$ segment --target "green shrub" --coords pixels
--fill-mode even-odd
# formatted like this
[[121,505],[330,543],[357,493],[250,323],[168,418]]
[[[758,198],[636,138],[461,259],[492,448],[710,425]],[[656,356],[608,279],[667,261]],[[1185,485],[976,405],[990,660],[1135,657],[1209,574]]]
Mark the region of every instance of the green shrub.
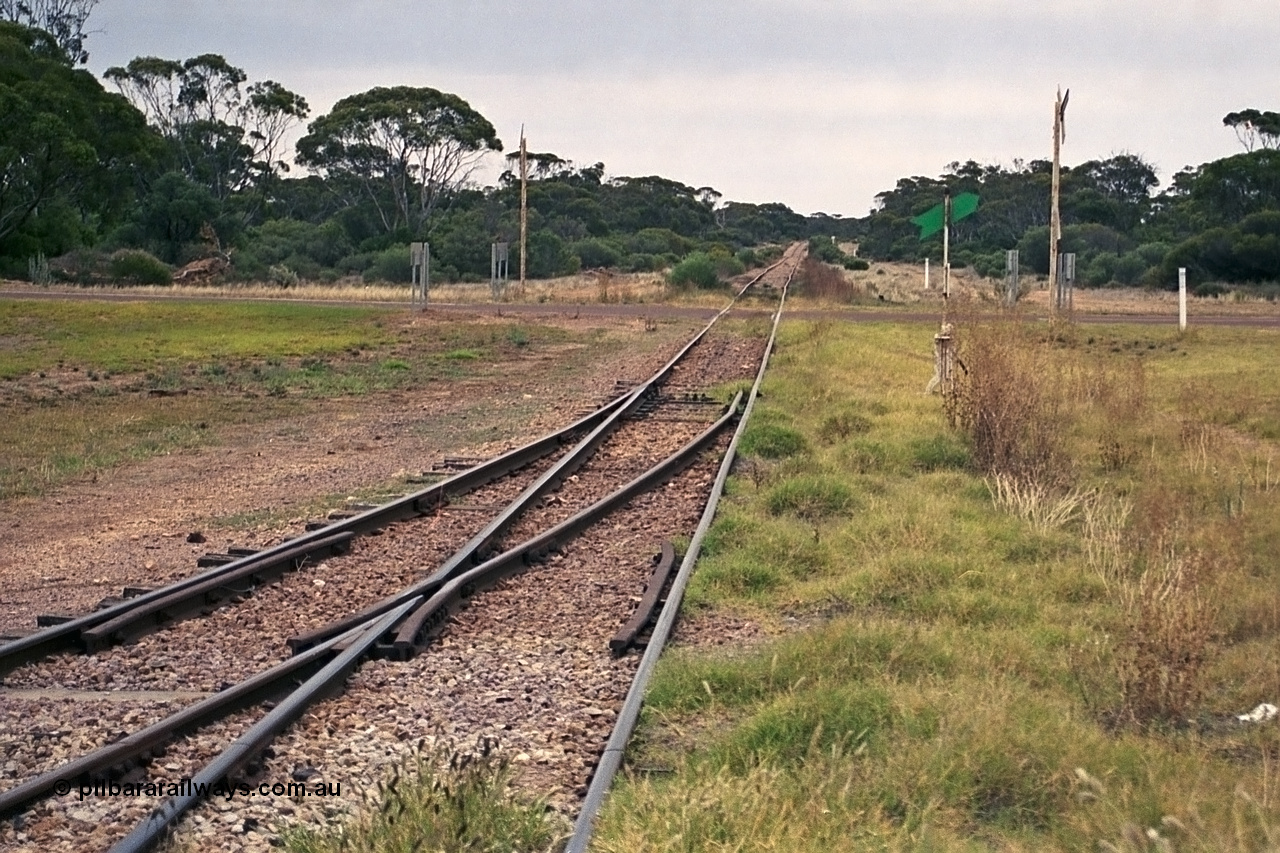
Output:
[[[340,259],[334,266],[335,270],[342,274],[358,274],[363,273],[370,268],[376,256],[372,253],[365,252],[348,255]],[[437,272],[433,268],[433,274]]]
[[779,459],[807,452],[807,442],[802,434],[790,428],[772,424],[751,424],[745,433],[740,445],[741,453],[769,459]]
[[660,270],[664,264],[662,259],[658,256],[648,254],[639,253],[628,255],[621,263],[621,269],[625,272],[647,272]]
[[870,268],[869,262],[864,259],[856,257],[848,257],[848,255],[842,263],[843,267],[847,270],[854,271],[864,271]]
[[172,283],[172,272],[170,267],[146,251],[135,249],[122,249],[112,254],[109,265],[109,273],[113,279],[138,284],[166,285]]
[[570,247],[570,251],[579,258],[581,268],[585,269],[602,268],[615,268],[621,263],[623,255],[619,248],[607,241],[597,238],[593,238],[574,242]]
[[703,252],[694,252],[678,263],[669,274],[670,283],[677,286],[685,286],[692,285],[699,288],[708,289],[716,287],[720,283],[715,261],[707,254]]
[[843,513],[854,507],[855,499],[851,489],[844,483],[829,477],[814,475],[802,475],[787,480],[772,489],[766,497],[766,508],[771,515],[790,513],[810,520]]
[[706,252],[715,265],[717,274],[720,278],[729,278],[742,274],[745,270],[745,266],[742,261],[737,258],[728,247],[720,243],[709,247]]
[[693,244],[687,239],[667,228],[645,228],[626,238],[627,247],[632,253],[656,255],[672,255],[679,256],[689,251]]
[[395,283],[407,283],[411,281],[411,266],[409,249],[408,245],[394,245],[375,254],[370,265],[364,272],[364,280],[369,281],[383,281]]
[[841,265],[847,257],[844,253],[829,237],[814,236],[809,239],[809,257],[822,262]]

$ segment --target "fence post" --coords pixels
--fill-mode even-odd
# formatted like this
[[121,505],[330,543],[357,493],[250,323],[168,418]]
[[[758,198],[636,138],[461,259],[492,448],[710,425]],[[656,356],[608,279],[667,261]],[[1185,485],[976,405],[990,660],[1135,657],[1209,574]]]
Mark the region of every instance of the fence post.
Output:
[[1180,331],[1185,331],[1187,327],[1187,273],[1186,268],[1179,268],[1179,327]]
[[935,372],[926,389],[926,393],[933,393],[936,389],[945,394],[952,390],[954,379],[955,351],[953,334],[954,328],[952,323],[944,323],[939,334],[934,336],[935,352]]

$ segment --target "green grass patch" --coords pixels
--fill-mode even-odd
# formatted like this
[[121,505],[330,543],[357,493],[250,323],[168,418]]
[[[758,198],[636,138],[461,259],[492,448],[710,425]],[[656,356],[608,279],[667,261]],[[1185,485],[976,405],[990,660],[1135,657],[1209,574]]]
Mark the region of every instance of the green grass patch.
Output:
[[200,397],[141,398],[133,395],[116,397],[88,397],[70,404],[17,406],[0,421],[0,445],[5,448],[0,457],[0,499],[40,493],[70,478],[154,456],[187,451],[217,442],[217,427],[230,423],[256,423],[287,415],[297,408],[284,401],[238,399],[218,401]]
[[72,477],[155,455],[192,449],[216,440],[221,427],[287,417],[328,398],[368,395],[430,382],[483,374],[498,360],[519,358],[530,346],[571,342],[602,343],[594,331],[578,337],[553,327],[482,323],[415,324],[405,312],[283,303],[30,301],[3,300],[0,309],[0,443],[0,498],[37,494]]
[[[1271,795],[1280,727],[1239,725],[1233,717],[1280,691],[1277,668],[1265,663],[1280,635],[1280,569],[1272,557],[1280,530],[1280,445],[1271,433],[1280,401],[1279,335],[1271,330],[1202,328],[1188,335],[1155,328],[1013,329],[1001,345],[1048,370],[1035,390],[1052,410],[1052,448],[1049,486],[1022,490],[1029,507],[998,505],[968,434],[953,430],[939,398],[921,394],[932,373],[932,332],[928,327],[785,322],[765,388],[768,404],[747,434],[788,437],[784,453],[755,452],[732,480],[687,593],[686,609],[759,621],[778,636],[743,650],[671,649],[654,674],[632,764],[670,766],[670,773],[621,781],[604,812],[594,850],[684,849],[887,850],[1267,850],[1280,825],[1280,804]],[[1074,494],[1069,511],[1050,525],[1043,509]],[[980,334],[962,322],[958,338]]]
[[815,475],[799,475],[774,486],[765,498],[765,505],[769,513],[776,516],[789,513],[805,519],[818,519],[847,512],[856,504],[852,489],[846,483],[834,478]]
[[228,359],[280,357],[310,357],[365,346],[387,345],[392,339],[382,322],[388,313],[382,310],[282,303],[187,302],[125,302],[0,300],[0,339],[17,338],[24,341],[22,348],[0,348],[0,378],[14,377],[63,364],[118,372],[144,371],[169,362],[212,362]]
[[795,430],[776,424],[753,424],[746,430],[740,443],[741,451],[745,455],[761,457],[767,459],[780,459],[804,453],[807,449],[808,443],[802,434]]

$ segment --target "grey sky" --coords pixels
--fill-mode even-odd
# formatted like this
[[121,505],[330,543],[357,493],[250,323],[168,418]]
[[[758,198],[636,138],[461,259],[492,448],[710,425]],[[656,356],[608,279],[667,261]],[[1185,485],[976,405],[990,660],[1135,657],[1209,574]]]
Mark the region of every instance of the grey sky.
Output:
[[91,18],[90,68],[97,72],[143,54],[178,59],[218,52],[256,79],[274,79],[309,99],[315,117],[340,98],[378,85],[425,85],[459,94],[490,119],[510,150],[525,123],[531,147],[587,164],[603,160],[610,175],[658,174],[697,186],[712,185],[730,200],[783,202],[804,213],[866,214],[876,194],[909,175],[938,175],[951,160],[1010,161],[1048,157],[1055,86],[1072,89],[1064,160],[1069,164],[1131,150],[1156,164],[1164,181],[1180,168],[1242,151],[1221,116],[1241,108],[1280,109],[1280,11],[1275,0],[1060,0],[1053,10],[1036,0],[739,0],[597,0],[350,2],[283,0],[102,0]]

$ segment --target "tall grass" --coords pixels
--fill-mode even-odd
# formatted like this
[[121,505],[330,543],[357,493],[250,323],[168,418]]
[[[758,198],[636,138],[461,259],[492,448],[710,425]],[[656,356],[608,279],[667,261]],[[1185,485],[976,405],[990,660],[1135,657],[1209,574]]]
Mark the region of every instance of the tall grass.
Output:
[[1119,710],[1122,721],[1140,724],[1153,722],[1182,723],[1198,708],[1206,687],[1203,676],[1213,653],[1212,647],[1219,608],[1210,594],[1211,564],[1203,557],[1190,557],[1171,546],[1162,548],[1134,582],[1123,584],[1119,590],[1126,629],[1117,646],[1117,662],[1122,702]]
[[1014,322],[995,320],[969,323],[961,328],[959,350],[960,376],[944,398],[951,421],[968,436],[976,464],[984,471],[1044,489],[1055,489],[1070,481],[1073,475],[1064,439],[1069,414],[1064,397],[1066,372],[1050,341],[1037,340],[1033,332]]
[[1054,494],[1045,485],[1033,480],[1021,480],[1011,474],[996,472],[984,481],[997,507],[1027,521],[1039,530],[1052,530],[1063,526],[1077,517],[1090,503],[1095,494],[1090,490],[1071,489],[1062,494]]

